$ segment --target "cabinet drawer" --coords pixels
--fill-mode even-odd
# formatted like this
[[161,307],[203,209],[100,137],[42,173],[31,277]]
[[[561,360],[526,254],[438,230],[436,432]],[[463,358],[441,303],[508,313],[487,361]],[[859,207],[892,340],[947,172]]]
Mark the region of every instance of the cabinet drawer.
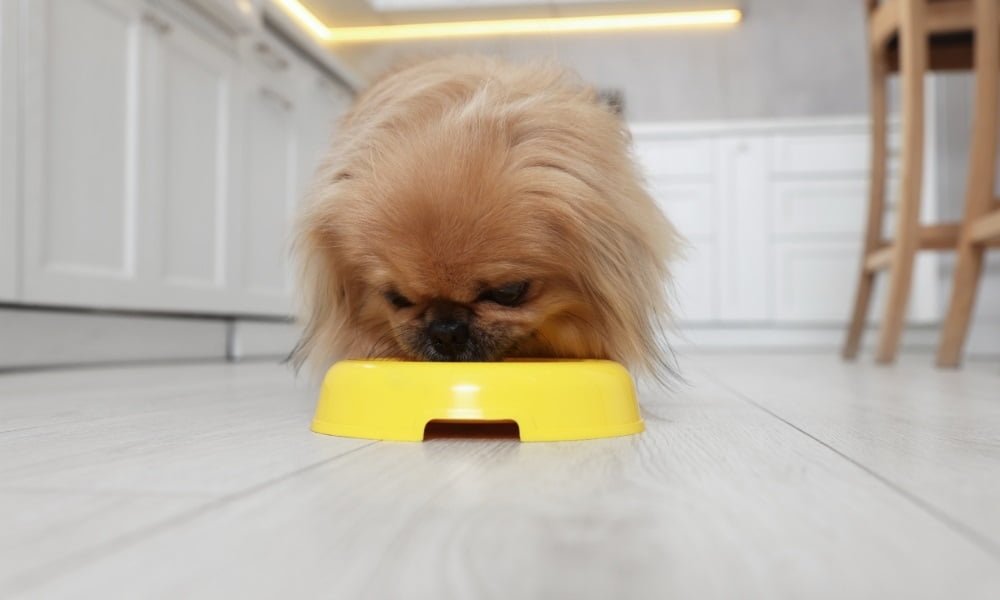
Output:
[[861,239],[852,242],[846,241],[824,243],[802,242],[783,242],[775,245],[773,270],[774,278],[775,319],[779,321],[797,321],[838,323],[845,322],[851,307],[859,265]]
[[[861,239],[857,239],[826,242],[779,242],[773,245],[773,280],[774,316],[776,322],[793,322],[845,324],[854,299],[860,265]],[[917,257],[908,319],[909,323],[928,323],[936,321],[939,311],[936,289],[936,257],[925,253]],[[869,322],[877,325],[884,307],[885,285],[878,286],[871,308]]]
[[832,135],[823,135],[780,135],[775,137],[773,168],[776,174],[798,175],[805,174],[863,174],[868,170],[870,150],[870,140],[866,134],[854,134]]
[[709,177],[712,173],[714,150],[714,140],[702,138],[664,140],[646,139],[636,141],[635,148],[637,158],[646,174],[652,178],[667,176],[678,178],[700,178]]
[[846,180],[822,180],[775,182],[773,190],[772,216],[773,230],[777,235],[820,234],[856,234],[863,230],[867,207],[867,182],[860,179]]
[[674,300],[674,316],[678,322],[686,323],[710,321],[718,317],[718,294],[716,290],[716,283],[718,278],[717,259],[717,247],[715,243],[693,241],[685,250],[684,256],[672,265],[672,292]]

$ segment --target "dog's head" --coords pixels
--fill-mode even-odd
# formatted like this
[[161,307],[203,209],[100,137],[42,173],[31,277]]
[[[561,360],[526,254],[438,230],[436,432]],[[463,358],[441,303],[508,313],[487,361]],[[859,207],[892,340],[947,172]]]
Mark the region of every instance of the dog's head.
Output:
[[[376,88],[345,123],[348,134],[322,172],[300,230],[299,247],[304,260],[309,320],[302,350],[336,356],[487,361],[511,356],[604,357],[643,364],[658,353],[651,323],[664,305],[665,260],[673,232],[640,184],[629,159],[622,124],[583,87],[563,81],[564,75],[547,73],[548,82],[513,80],[506,89],[475,86],[440,75],[435,94],[426,90],[427,73],[397,73],[396,94]],[[425,85],[423,96],[407,98],[407,85]],[[372,115],[360,114],[367,104],[381,107]],[[449,100],[449,93],[466,95],[463,101]],[[518,86],[537,86],[517,95]]]

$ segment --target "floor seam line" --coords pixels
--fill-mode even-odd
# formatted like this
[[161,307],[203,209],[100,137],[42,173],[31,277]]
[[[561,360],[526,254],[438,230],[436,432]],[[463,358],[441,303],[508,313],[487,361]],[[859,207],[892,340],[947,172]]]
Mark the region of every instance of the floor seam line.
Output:
[[371,441],[362,445],[271,479],[214,499],[147,526],[124,534],[97,546],[70,556],[31,568],[9,579],[8,583],[16,593],[23,593],[44,584],[46,579],[51,578],[52,568],[61,565],[59,574],[63,575],[121,550],[140,543],[167,531],[178,525],[182,525],[230,504],[254,495],[271,487],[293,479],[300,475],[325,466],[367,448],[377,445],[381,441]]
[[722,387],[743,401],[773,417],[804,436],[812,440],[847,461],[873,478],[956,533],[966,538],[996,559],[1000,561],[1000,544],[976,531],[932,504],[827,442],[812,434],[773,411],[757,402],[731,385],[709,374],[710,380]]

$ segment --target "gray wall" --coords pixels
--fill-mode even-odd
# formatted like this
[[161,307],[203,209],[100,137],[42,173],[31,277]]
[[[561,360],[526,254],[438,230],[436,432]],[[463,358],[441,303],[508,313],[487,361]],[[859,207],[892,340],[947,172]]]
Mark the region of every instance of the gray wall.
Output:
[[473,52],[496,54],[514,59],[553,58],[579,72],[588,82],[625,91],[627,117],[633,121],[661,121],[764,118],[865,114],[867,107],[867,68],[864,57],[864,17],[862,0],[743,0],[745,22],[732,29],[669,31],[621,34],[526,37],[488,40],[406,43],[345,47],[335,51],[366,77],[373,76],[402,56]]

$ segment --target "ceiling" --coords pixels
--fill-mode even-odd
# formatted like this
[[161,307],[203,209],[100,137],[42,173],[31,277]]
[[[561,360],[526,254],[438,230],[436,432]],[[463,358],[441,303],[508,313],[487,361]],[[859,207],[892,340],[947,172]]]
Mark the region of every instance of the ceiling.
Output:
[[740,8],[743,0],[549,0],[534,2],[530,0],[300,0],[321,22],[330,27],[349,27],[392,24],[461,21],[520,18],[574,16],[718,9],[723,8]]

